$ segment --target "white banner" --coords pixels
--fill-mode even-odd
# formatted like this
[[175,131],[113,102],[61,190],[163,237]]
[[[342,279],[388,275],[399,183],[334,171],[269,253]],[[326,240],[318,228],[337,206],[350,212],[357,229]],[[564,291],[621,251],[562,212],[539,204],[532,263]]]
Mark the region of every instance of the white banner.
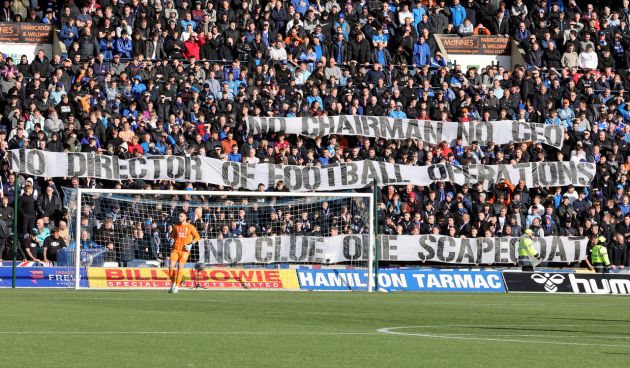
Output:
[[[341,235],[329,237],[313,236],[296,236],[285,235],[281,236],[250,238],[202,239],[199,244],[201,261],[210,264],[287,263],[305,263],[328,264],[368,260],[369,239],[368,235]],[[379,259],[383,261],[402,262],[429,262],[476,265],[508,264],[517,262],[519,238],[510,237],[488,238],[455,238],[438,235],[381,235],[379,239]],[[544,262],[565,263],[577,262],[586,258],[587,237],[544,237],[534,239],[534,246],[538,251]]]
[[[482,264],[487,265],[494,264],[513,263],[517,262],[519,238],[511,237],[481,238],[455,238],[438,235],[385,235],[380,238],[381,259],[393,261],[412,261],[469,264]],[[541,256],[542,262],[555,262],[559,263],[576,262],[585,259],[588,241],[587,237],[543,237],[534,239],[534,246]]]
[[185,182],[201,182],[228,187],[256,190],[260,183],[272,188],[281,179],[290,191],[334,191],[363,188],[369,186],[376,180],[379,186],[412,184],[426,186],[437,181],[449,181],[460,185],[481,183],[486,190],[503,178],[508,179],[514,184],[523,177],[528,187],[538,186],[551,187],[572,185],[577,186],[589,186],[597,170],[594,163],[580,162],[553,162],[523,163],[515,165],[479,165],[457,166],[442,163],[429,166],[414,166],[393,164],[368,160],[337,164],[324,167],[266,164],[251,164],[223,161],[201,156],[150,156],[125,160],[116,157],[91,153],[60,153],[35,150],[11,150],[11,163],[13,171],[35,176],[50,177],[91,177],[108,180],[123,181],[128,179],[157,180],[171,180]]
[[477,141],[481,145],[487,145],[490,141],[500,145],[515,142],[539,141],[545,144],[559,149],[563,146],[564,132],[564,127],[553,125],[512,121],[470,122],[463,123],[457,122],[445,122],[410,119],[397,119],[386,117],[344,115],[343,116],[305,117],[288,118],[284,117],[248,117],[247,122],[247,129],[250,134],[256,134],[272,132],[310,136],[324,136],[334,134],[356,136],[362,136],[402,140],[409,138],[418,139],[428,144],[438,144],[446,140],[450,145],[458,138],[462,138],[463,146],[469,146],[473,141]]

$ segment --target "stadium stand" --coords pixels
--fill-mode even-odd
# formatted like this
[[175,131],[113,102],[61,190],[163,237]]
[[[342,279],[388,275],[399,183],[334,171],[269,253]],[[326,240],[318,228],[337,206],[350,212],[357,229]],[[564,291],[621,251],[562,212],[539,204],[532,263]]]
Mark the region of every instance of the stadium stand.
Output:
[[[630,111],[626,90],[630,89],[630,6],[627,0],[609,5],[571,0],[508,1],[393,1],[257,0],[213,1],[167,0],[38,1],[5,0],[0,11],[0,23],[9,21],[54,24],[66,52],[53,55],[22,56],[18,61],[0,54],[0,145],[5,157],[0,167],[2,191],[0,258],[9,258],[7,243],[12,222],[10,207],[19,198],[19,231],[27,249],[33,240],[43,244],[52,228],[60,228],[60,237],[68,240],[62,187],[227,190],[206,184],[133,181],[118,182],[73,178],[16,177],[9,169],[8,149],[30,148],[58,152],[90,152],[127,158],[154,155],[202,155],[228,161],[320,166],[365,159],[421,166],[442,162],[454,164],[513,164],[544,161],[595,162],[598,171],[590,187],[527,187],[524,182],[501,181],[489,189],[440,181],[430,186],[385,186],[379,194],[379,234],[438,234],[462,237],[522,235],[527,228],[539,236],[605,236],[614,266],[629,266],[628,241],[630,234],[629,176]],[[532,143],[428,145],[412,140],[334,136],[313,138],[275,133],[250,135],[245,125],[247,116],[313,117],[337,115],[362,115],[463,122],[470,121],[516,120],[566,127],[562,149]],[[434,36],[442,33],[508,35],[522,48],[526,64],[514,66],[490,65],[463,71],[461,65],[444,62]],[[130,234],[150,245],[152,231],[129,227],[112,235],[112,214],[86,242],[104,242],[106,238]],[[295,227],[271,225],[265,231],[294,234]],[[147,250],[135,258],[155,259],[162,256]],[[357,231],[349,220],[342,232]],[[282,184],[262,190],[284,191]],[[19,180],[19,192],[14,192],[14,180]],[[121,260],[122,254],[113,254],[110,260]],[[19,254],[32,261],[37,255]]]

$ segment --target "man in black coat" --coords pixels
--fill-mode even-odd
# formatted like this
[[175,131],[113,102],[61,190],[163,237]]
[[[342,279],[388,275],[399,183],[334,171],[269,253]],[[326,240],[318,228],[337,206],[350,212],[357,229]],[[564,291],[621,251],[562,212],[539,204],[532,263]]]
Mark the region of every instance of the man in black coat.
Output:
[[86,27],[83,32],[85,33],[78,39],[80,53],[81,57],[81,61],[88,61],[93,58],[97,56],[99,51],[99,47],[97,39],[91,34],[91,29]]
[[30,232],[35,226],[36,221],[37,217],[36,206],[36,202],[33,196],[33,189],[32,182],[27,181],[23,194],[19,198],[18,207],[18,211],[20,216],[21,222],[21,234],[26,234]]
[[37,203],[37,208],[38,212],[41,217],[47,217],[54,221],[56,221],[61,214],[62,208],[61,201],[53,187],[48,186],[44,194],[38,198]]

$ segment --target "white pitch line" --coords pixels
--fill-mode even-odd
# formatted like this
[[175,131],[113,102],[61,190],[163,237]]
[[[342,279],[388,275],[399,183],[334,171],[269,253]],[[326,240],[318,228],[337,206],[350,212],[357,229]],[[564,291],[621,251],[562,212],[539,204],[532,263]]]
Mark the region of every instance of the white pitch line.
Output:
[[[630,339],[630,336],[614,335],[551,335],[529,334],[486,334],[482,336],[489,337],[542,337],[565,338],[583,338],[587,337],[607,339]],[[443,336],[479,336],[479,334],[461,333],[448,333]]]
[[301,331],[289,332],[277,332],[255,331],[0,331],[0,335],[26,335],[49,334],[74,335],[118,335],[160,335],[164,334],[185,335],[275,335],[307,336],[349,335],[381,335],[381,333],[375,332],[305,332]]
[[[417,328],[458,327],[490,327],[492,326],[470,325],[455,325],[447,326],[407,326],[383,328],[376,330],[380,333],[400,336],[433,338],[440,339],[466,340],[477,341],[508,342],[553,345],[587,346],[610,347],[617,347],[630,348],[630,345],[607,344],[587,343],[552,341],[496,338],[474,336],[462,336],[458,334],[436,334],[399,332],[394,330]],[[565,338],[568,336],[558,335],[542,335],[532,335],[541,338]],[[585,335],[579,337],[587,338],[591,337],[596,339],[598,335]],[[497,327],[518,327],[513,325],[494,326]],[[585,326],[583,325],[561,325],[564,326]],[[517,334],[514,334],[513,337],[521,337]],[[489,337],[494,335],[485,335]],[[531,335],[523,335],[526,336],[533,336]]]

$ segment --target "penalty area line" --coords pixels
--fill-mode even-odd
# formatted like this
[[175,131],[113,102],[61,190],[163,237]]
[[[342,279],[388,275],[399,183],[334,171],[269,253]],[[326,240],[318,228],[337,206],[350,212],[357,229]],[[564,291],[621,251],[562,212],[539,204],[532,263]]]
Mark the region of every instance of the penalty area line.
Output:
[[[494,338],[490,336],[504,336],[502,335],[481,335],[449,334],[413,332],[402,332],[398,330],[413,329],[447,327],[487,327],[479,325],[461,325],[451,326],[445,325],[443,326],[406,326],[382,328],[376,331],[383,334],[400,336],[430,338],[442,339],[481,341],[500,342],[523,343],[551,345],[586,346],[611,347],[630,348],[630,345],[612,344],[589,343],[537,340],[518,339],[518,337],[537,337],[543,339],[554,339],[569,338],[574,336],[560,335],[530,335],[522,335],[514,334],[509,336],[517,337],[512,339],[500,338]],[[586,335],[578,337],[591,338],[600,338],[607,335]],[[608,335],[609,339],[614,337],[612,335]],[[509,324],[504,327],[510,327]]]

